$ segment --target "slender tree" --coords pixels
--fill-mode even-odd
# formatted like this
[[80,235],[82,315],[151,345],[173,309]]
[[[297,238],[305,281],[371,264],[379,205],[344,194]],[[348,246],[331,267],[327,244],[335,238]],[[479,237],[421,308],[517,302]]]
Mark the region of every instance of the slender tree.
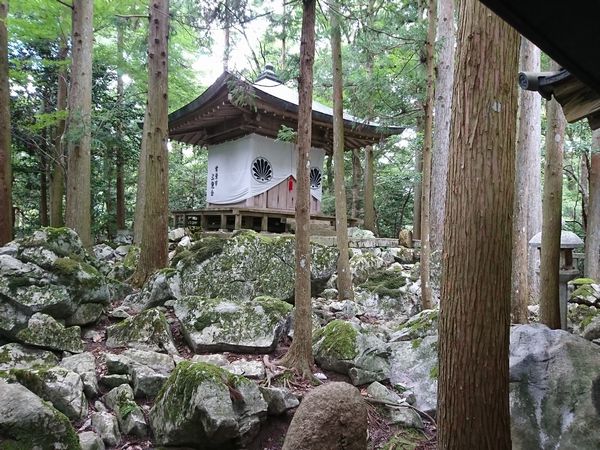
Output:
[[[520,90],[520,100],[516,163],[515,192],[512,258],[513,262],[512,275],[512,320],[516,323],[528,323],[528,305],[531,297],[530,290],[532,283],[530,269],[530,255],[529,241],[533,235],[540,231],[541,219],[541,212],[539,207],[541,203],[540,182],[541,173],[540,160],[541,116],[541,98],[538,93],[524,90]],[[520,70],[536,72],[540,69],[540,50],[525,38],[521,38],[520,57]]]
[[360,188],[361,168],[361,164],[360,157],[358,149],[352,149],[352,195],[351,216],[355,218],[359,217],[360,204],[359,206],[360,198]]
[[[123,125],[119,122],[116,127],[117,143],[115,150],[116,160],[116,216],[115,221],[117,230],[125,230],[125,193],[124,172],[125,160],[124,162],[122,141],[123,137]],[[117,101],[120,108],[123,108],[124,89],[122,69],[124,64],[123,51],[123,24],[119,23],[117,29],[117,55],[119,70],[117,81]]]
[[[422,203],[421,205],[422,197],[422,170],[423,166],[422,149],[418,148],[415,148],[414,156],[415,172],[417,176],[415,179],[413,188],[414,192],[413,207],[413,240],[421,240],[421,233]],[[423,128],[423,123],[421,119],[417,119],[417,128],[421,131]]]
[[92,57],[93,35],[93,0],[74,0],[72,6],[72,51],[71,80],[68,99],[68,115],[66,127],[68,163],[67,180],[66,225],[76,231],[85,247],[92,247],[91,222],[91,112],[92,90]]
[[441,279],[441,266],[445,205],[449,142],[454,61],[455,34],[454,27],[454,0],[439,0],[437,14],[437,39],[436,46],[438,56],[436,70],[433,137],[432,157],[429,229],[430,229],[429,243],[431,250],[431,256],[430,281],[433,291],[439,294]]
[[430,204],[433,127],[433,115],[435,87],[435,53],[434,48],[436,32],[437,0],[429,0],[428,9],[428,32],[425,47],[427,82],[425,108],[424,139],[422,154],[423,160],[422,164],[421,207],[421,262],[420,266],[421,276],[421,300],[423,309],[429,309],[433,306],[432,293],[430,281],[431,259],[430,236]]
[[296,258],[294,333],[294,337],[291,347],[281,360],[282,365],[295,368],[306,378],[312,378],[311,366],[313,362],[312,345],[312,321],[310,253],[310,195],[309,162],[311,143],[312,121],[313,69],[315,46],[315,0],[303,0],[303,13],[301,37],[300,62],[298,128],[297,143],[298,148],[297,175],[298,182],[297,189],[296,212],[296,237],[295,260]]
[[365,151],[364,187],[364,228],[375,233],[377,229],[374,205],[374,175],[373,146],[366,146]]
[[[60,227],[64,225],[63,214],[63,205],[65,174],[65,163],[63,137],[66,122],[63,118],[59,118],[54,132],[53,145],[53,158],[50,172],[49,195],[49,213],[50,226],[55,227]],[[57,83],[56,112],[65,112],[67,107],[67,73],[65,64],[68,54],[67,40],[61,37],[60,42],[59,59],[61,63],[58,73]]]
[[586,228],[585,251],[585,257],[584,264],[585,276],[596,280],[600,280],[600,128],[593,131],[592,139],[591,160],[589,176],[590,184],[589,193],[588,219]]
[[146,191],[142,227],[140,259],[136,271],[132,277],[132,284],[141,286],[155,270],[165,267],[168,262],[168,152],[167,148],[168,132],[168,52],[169,0],[149,0],[150,22],[148,40],[148,99],[145,125],[146,163],[145,181]]
[[518,33],[476,0],[459,1],[458,40],[452,103],[452,117],[444,241],[443,273],[439,336],[438,439],[440,449],[510,449],[509,381],[508,360],[511,278],[511,244],[517,104],[515,76],[518,68]]
[[11,165],[11,137],[10,114],[10,97],[8,71],[8,34],[6,24],[6,20],[8,12],[8,0],[0,0],[0,245],[4,244],[12,239],[13,226],[12,213],[12,194],[11,186],[12,182]]
[[339,300],[353,299],[352,278],[349,261],[346,197],[344,174],[344,143],[342,62],[341,39],[341,31],[339,15],[339,6],[335,0],[330,7],[331,41],[333,77],[333,142],[335,197],[336,227],[337,243],[339,251],[339,256],[337,265],[338,273],[337,280]]
[[134,215],[134,224],[133,228],[134,232],[133,241],[138,246],[141,244],[146,197],[146,165],[148,157],[147,152],[148,147],[147,143],[149,120],[148,111],[146,111],[143,124],[142,137],[139,159],[138,166],[138,175],[136,195],[136,201]]
[[[561,107],[556,100],[552,99],[547,102],[546,109],[547,124],[546,139],[546,158],[544,171],[542,240],[540,270],[541,285],[540,308],[540,321],[549,327],[555,329],[561,329],[559,294],[560,244],[562,208],[563,158],[563,147],[566,122]],[[552,69],[557,71],[558,65],[553,62]]]

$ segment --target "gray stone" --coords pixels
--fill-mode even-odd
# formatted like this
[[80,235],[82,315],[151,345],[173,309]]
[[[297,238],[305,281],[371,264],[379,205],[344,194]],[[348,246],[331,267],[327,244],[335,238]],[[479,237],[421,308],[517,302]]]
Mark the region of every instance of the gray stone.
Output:
[[[392,424],[419,429],[423,429],[423,423],[419,414],[408,406],[399,395],[389,390],[383,385],[377,382],[374,382],[368,386],[367,391],[368,396],[376,400],[384,402],[386,404],[378,404],[377,407]],[[392,405],[398,405],[397,407]]]
[[96,374],[96,364],[94,355],[88,351],[84,353],[78,354],[66,357],[61,360],[60,366],[79,374],[83,383],[85,394],[89,397],[93,397],[97,395],[99,390],[98,387],[98,382]]
[[129,375],[125,374],[111,374],[109,375],[103,375],[100,379],[100,384],[108,388],[115,388],[121,385],[130,383]]
[[186,237],[186,230],[183,228],[177,228],[172,230],[168,232],[169,241],[174,242],[180,241],[185,235]]
[[91,431],[87,431],[79,434],[79,442],[82,450],[105,450],[105,446],[102,440],[95,432]]
[[284,331],[292,309],[292,305],[276,299],[267,297],[258,297],[250,301],[235,299],[212,299],[200,297],[184,297],[175,304],[175,313],[182,325],[182,329],[185,339],[195,353],[220,351],[245,352],[256,352],[267,353],[272,351],[276,346],[279,338]]
[[194,362],[203,362],[223,367],[229,365],[228,359],[222,354],[209,354],[207,355],[194,355],[191,360]]
[[17,333],[16,338],[23,343],[52,350],[67,351],[73,353],[78,353],[83,352],[84,348],[81,338],[81,329],[77,326],[66,328],[49,315],[39,313],[35,313],[28,321],[27,327]]
[[[180,252],[173,258],[173,263],[181,274],[181,287],[182,295],[195,295],[210,298],[221,298],[229,300],[249,300],[261,296],[267,296],[293,302],[295,273],[295,244],[294,237],[284,236],[267,236],[250,231],[244,231],[229,239],[225,239],[214,237],[204,238],[194,243],[188,250]],[[335,271],[339,251],[334,247],[328,247],[318,244],[311,244],[311,288],[314,296],[321,292]]]
[[600,348],[584,339],[561,330],[551,330],[543,325],[520,325],[511,328],[510,359],[510,379],[511,433],[514,448],[527,449],[531,448],[550,449],[560,448],[569,449],[588,449],[597,448],[600,441],[600,405],[598,401],[600,389]]
[[13,377],[19,382],[44,400],[51,402],[56,409],[66,415],[69,419],[78,420],[86,416],[88,411],[88,404],[84,393],[83,386],[80,376],[76,373],[61,367],[54,367],[47,370],[21,370],[12,372],[10,377]]
[[392,384],[401,384],[414,393],[416,399],[415,407],[429,414],[434,413],[437,407],[437,384],[438,368],[437,345],[437,335],[411,341],[401,341],[390,344],[392,352],[390,360],[391,366],[391,373],[390,380]]
[[[177,367],[169,379],[150,412],[150,422],[158,445],[197,447],[200,442],[205,449],[238,448],[248,442],[256,435],[267,412],[267,405],[255,384],[241,377],[234,377],[219,367],[204,363],[181,362]],[[235,400],[232,400],[231,388],[235,390]]]
[[390,366],[388,362],[389,350],[385,343],[372,334],[362,330],[352,323],[340,320],[335,320],[316,332],[313,337],[313,351],[316,361],[322,368],[349,375],[354,385],[369,383],[373,381],[382,381],[388,379],[390,375]]
[[129,296],[124,300],[123,305],[133,312],[137,313],[149,308],[164,305],[166,301],[181,298],[181,279],[178,271],[170,268],[157,271],[153,274],[144,285],[139,293],[133,296]]
[[92,303],[84,303],[78,307],[74,314],[67,318],[65,322],[65,326],[71,326],[76,325],[81,326],[96,323],[102,314],[104,310],[104,306],[102,304]]
[[588,340],[593,341],[600,338],[600,316],[596,316],[598,317],[593,318],[591,322],[583,329],[582,336],[583,338]]
[[0,378],[0,434],[3,440],[2,445],[6,448],[32,449],[37,448],[43,449],[70,450],[77,447],[78,437],[67,417],[45,402],[29,390],[17,383],[9,384]]
[[121,438],[117,419],[111,414],[107,412],[97,412],[92,414],[91,419],[92,428],[101,438],[106,445],[110,447],[114,447],[120,442]]
[[260,387],[260,390],[264,398],[268,405],[268,413],[271,415],[279,415],[290,409],[297,407],[300,403],[297,397],[286,389],[273,387]]
[[175,366],[172,356],[159,353],[130,349],[124,352],[120,355],[106,354],[105,359],[109,374],[128,374],[131,380],[134,392],[136,397],[152,397],[158,394],[162,386]]
[[157,309],[153,308],[145,311],[136,316],[126,319],[123,321],[107,328],[107,340],[106,344],[108,348],[125,347],[135,348],[143,350],[160,352],[164,351],[171,354],[178,354],[171,333],[169,324],[163,313]]
[[412,317],[406,322],[399,327],[397,331],[390,336],[390,342],[403,341],[410,341],[416,339],[422,339],[427,336],[432,336],[437,334],[439,315],[439,309],[430,309],[428,310],[424,310]]
[[46,369],[58,365],[58,358],[52,352],[43,350],[30,348],[16,343],[10,343],[0,347],[0,371],[7,371],[11,369]]
[[332,382],[320,386],[310,391],[303,400],[295,414],[286,435],[282,450],[318,450],[327,449],[362,450],[367,449],[367,409],[358,389],[346,383]]
[[145,437],[148,433],[147,425],[142,411],[138,405],[134,402],[134,393],[132,389],[129,385],[122,385],[113,389],[103,397],[105,404],[116,413],[117,418],[121,432],[127,435],[131,435],[139,437]]
[[265,378],[266,374],[264,365],[262,361],[241,359],[233,362],[227,366],[223,368],[235,375],[246,376],[244,377],[261,380]]

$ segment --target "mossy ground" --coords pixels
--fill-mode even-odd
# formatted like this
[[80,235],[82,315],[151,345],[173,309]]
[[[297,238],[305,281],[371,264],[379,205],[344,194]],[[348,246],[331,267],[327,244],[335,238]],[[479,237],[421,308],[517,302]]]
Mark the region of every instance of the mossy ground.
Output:
[[418,431],[414,429],[403,429],[395,435],[383,446],[383,450],[416,450],[427,439],[423,434]]
[[358,352],[356,341],[358,334],[357,330],[350,324],[342,320],[334,320],[322,328],[316,331],[313,337],[313,342],[319,343],[319,351],[333,358],[341,360],[352,360],[357,356]]

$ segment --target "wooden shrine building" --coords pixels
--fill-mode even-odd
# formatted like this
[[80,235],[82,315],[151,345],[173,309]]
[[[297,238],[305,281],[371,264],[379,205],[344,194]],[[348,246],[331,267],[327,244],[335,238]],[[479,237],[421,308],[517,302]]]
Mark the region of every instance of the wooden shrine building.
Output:
[[[208,147],[207,209],[192,211],[174,211],[176,226],[199,224],[205,229],[227,229],[252,228],[264,231],[285,231],[288,220],[294,217],[296,189],[296,146],[292,143],[277,139],[281,130],[296,130],[298,118],[298,93],[281,82],[273,71],[269,64],[253,84],[225,71],[208,89],[192,102],[169,115],[169,139],[192,145],[200,145]],[[313,101],[312,124],[312,146],[310,158],[311,214],[313,220],[335,223],[335,218],[321,215],[322,177],[324,156],[332,153],[333,135],[333,109]],[[352,150],[374,144],[391,135],[402,133],[403,127],[382,127],[375,123],[364,121],[344,113],[345,149]]]

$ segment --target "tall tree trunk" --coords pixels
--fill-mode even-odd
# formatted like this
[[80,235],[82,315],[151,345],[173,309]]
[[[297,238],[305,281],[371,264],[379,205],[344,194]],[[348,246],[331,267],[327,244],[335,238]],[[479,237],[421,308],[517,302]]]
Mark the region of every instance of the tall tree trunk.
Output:
[[517,105],[515,76],[518,68],[518,33],[476,0],[464,0],[459,3],[458,45],[452,106],[452,116],[444,240],[443,274],[439,338],[438,439],[439,449],[487,449],[502,450],[511,448],[509,404],[508,400],[509,388],[508,360],[511,280],[511,245]]
[[438,4],[437,39],[436,47],[438,51],[437,73],[435,92],[432,158],[429,226],[430,230],[429,244],[431,249],[431,261],[430,280],[433,291],[439,296],[441,280],[441,266],[445,205],[451,111],[454,62],[455,35],[454,26],[454,0],[439,0]]
[[343,111],[343,80],[340,21],[337,2],[334,0],[330,8],[331,42],[333,77],[333,143],[334,167],[336,226],[337,243],[339,251],[337,266],[337,284],[339,301],[354,299],[352,284],[352,276],[349,263],[349,253],[347,223],[346,193],[344,175],[344,134]]
[[373,232],[376,233],[376,222],[374,204],[374,171],[373,150],[373,146],[366,146],[365,151],[364,187],[364,228]]
[[593,130],[592,141],[591,164],[589,174],[590,184],[589,195],[588,220],[585,244],[585,259],[584,264],[585,276],[600,282],[600,129]]
[[360,189],[361,167],[360,157],[358,149],[352,149],[352,195],[351,216],[356,219],[360,213]]
[[169,0],[149,0],[150,22],[148,40],[148,98],[146,114],[148,124],[145,128],[146,138],[146,163],[145,180],[146,192],[142,225],[140,259],[136,271],[132,277],[132,284],[141,286],[155,270],[165,267],[168,262],[168,152],[167,148],[168,130],[168,50]]
[[[421,240],[421,219],[422,215],[421,212],[422,208],[421,204],[422,196],[422,149],[418,148],[415,148],[414,160],[415,166],[415,172],[418,176],[415,180],[413,190],[414,190],[413,205],[413,240]],[[422,130],[423,129],[422,122],[418,119],[417,129]]]
[[142,239],[142,234],[144,215],[144,211],[146,199],[146,176],[147,152],[147,141],[149,126],[148,108],[147,107],[144,119],[142,134],[142,138],[138,166],[138,176],[136,196],[136,203],[135,207],[133,228],[134,232],[133,240],[134,244],[140,246]]
[[431,260],[430,235],[430,204],[433,127],[433,119],[435,71],[434,48],[436,32],[437,0],[429,0],[428,11],[428,30],[426,46],[426,60],[427,82],[425,110],[423,157],[422,177],[421,224],[421,258],[420,262],[421,280],[421,301],[423,309],[431,309],[433,304],[430,280]]
[[287,52],[287,19],[288,21],[287,12],[287,1],[283,0],[282,5],[282,11],[283,9],[282,18],[281,47],[280,66],[280,74],[284,72],[286,68]]
[[[64,226],[63,213],[63,204],[65,176],[65,159],[63,141],[63,137],[66,121],[60,118],[57,123],[53,140],[53,160],[51,166],[49,190],[50,227],[60,227]],[[67,107],[67,75],[65,66],[61,65],[58,73],[57,90],[56,111],[61,112],[65,111]],[[61,38],[61,46],[59,52],[59,61],[64,62],[68,55],[68,47],[65,40]]]
[[295,215],[297,219],[295,258],[296,262],[294,332],[294,337],[291,347],[281,360],[280,364],[295,368],[306,378],[312,378],[311,366],[313,362],[312,345],[312,321],[310,253],[310,197],[309,160],[311,144],[313,80],[313,70],[315,47],[315,0],[303,0],[303,13],[301,37],[300,61],[299,100],[298,125],[297,196]]
[[229,0],[224,0],[225,12],[224,37],[224,44],[222,60],[223,66],[223,71],[229,71],[229,65],[231,49],[231,37],[230,33],[231,29],[230,20],[231,10],[230,12]]
[[333,159],[333,154],[331,155],[327,155],[326,166],[326,174],[328,187],[328,191],[331,195],[335,195],[335,189],[333,171],[332,163]]
[[43,227],[47,227],[49,224],[48,209],[48,194],[47,171],[47,162],[45,154],[40,154],[39,168],[40,194],[39,212],[40,224]]
[[93,0],[74,0],[72,10],[72,57],[71,82],[68,101],[67,140],[68,165],[67,182],[66,225],[77,232],[84,246],[88,248],[92,247],[91,224],[91,111],[92,89],[92,57],[93,35]]
[[104,193],[104,197],[107,217],[106,230],[107,236],[109,240],[112,240],[116,234],[116,212],[114,209],[115,205],[113,195],[112,183],[116,171],[114,165],[115,159],[114,152],[107,149],[104,161],[104,176],[106,183],[106,189]]
[[[588,226],[589,200],[589,193],[590,173],[591,165],[589,152],[585,151],[580,154],[579,168],[580,166],[579,177],[579,189],[582,195],[581,210],[583,228],[587,234]],[[592,136],[592,146],[594,145],[593,140],[593,133]]]
[[6,20],[8,12],[8,0],[0,0],[0,246],[11,240],[13,235],[12,187],[11,156],[11,135],[10,112],[10,96],[8,70],[8,36],[6,24]]
[[[116,129],[117,139],[117,145],[115,150],[116,158],[116,216],[115,221],[117,230],[125,230],[125,218],[126,214],[125,207],[124,163],[123,150],[123,128],[121,122],[119,122]],[[123,84],[122,67],[124,66],[123,55],[123,25],[119,24],[117,31],[117,55],[119,67],[119,73],[117,79],[117,100],[119,108],[123,108],[124,87]]]
[[[517,145],[513,234],[512,262],[512,322],[517,323],[528,323],[528,306],[530,299],[530,254],[529,241],[540,229],[532,229],[532,224],[539,228],[540,220],[531,220],[535,223],[530,224],[531,209],[539,213],[539,207],[533,203],[540,201],[540,172],[541,108],[541,98],[538,93],[524,90],[520,90],[520,106]],[[520,70],[535,72],[540,70],[540,50],[525,38],[521,38],[520,57]]]
[[[563,161],[563,147],[566,122],[561,107],[556,100],[553,99],[547,102],[546,116],[547,120],[546,145],[546,158],[542,209],[543,215],[540,273],[541,283],[540,310],[540,322],[553,329],[561,329],[559,290],[560,246],[562,207]],[[551,70],[558,70],[558,65],[554,62]]]

